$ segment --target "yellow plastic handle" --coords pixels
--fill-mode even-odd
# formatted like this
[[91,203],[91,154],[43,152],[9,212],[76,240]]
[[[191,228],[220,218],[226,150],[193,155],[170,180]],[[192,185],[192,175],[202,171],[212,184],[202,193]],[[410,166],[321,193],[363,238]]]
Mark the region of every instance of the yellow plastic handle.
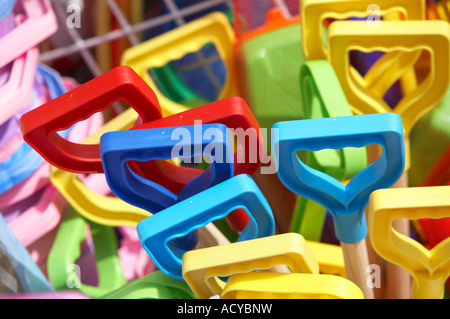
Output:
[[[98,224],[115,227],[122,226],[130,226],[135,227],[141,220],[146,218],[152,214],[142,209],[129,204],[116,197],[103,196],[90,189],[78,178],[77,174],[62,170],[55,167],[51,167],[50,179],[52,183],[68,202],[72,206],[85,218]],[[107,132],[112,131],[126,130],[132,127],[138,118],[138,114],[131,108],[125,111],[107,123],[98,131],[85,140],[83,144],[98,144],[102,135]]]
[[398,12],[402,13],[405,20],[425,20],[425,0],[382,0],[374,2],[373,0],[302,0],[300,12],[302,24],[302,30],[303,48],[305,55],[308,60],[326,60],[328,56],[328,50],[324,45],[322,39],[322,27],[324,19],[331,18],[338,19],[347,19],[351,17],[365,17],[369,15],[369,19],[363,23],[370,24],[372,20],[370,16],[375,3],[379,10],[379,14],[383,16]]
[[404,268],[413,276],[412,297],[418,299],[432,299],[443,298],[445,282],[450,274],[450,238],[446,239],[437,245],[430,251],[413,239],[397,232],[392,227],[392,223],[395,219],[404,218],[412,220],[423,218],[437,218],[450,217],[450,186],[438,186],[432,187],[395,188],[378,190],[370,195],[368,224],[370,239],[374,250],[382,257],[388,261]]
[[[450,32],[449,23],[442,21],[380,21],[380,28],[369,28],[365,21],[339,21],[331,24],[328,33],[329,60],[335,70],[345,94],[352,109],[355,114],[366,114],[388,112],[394,112],[401,115],[405,134],[406,152],[406,171],[410,166],[409,141],[409,134],[418,120],[424,115],[438,105],[446,93],[450,82]],[[390,108],[382,98],[380,92],[373,92],[371,88],[380,88],[384,81],[390,81],[394,77],[401,78],[402,72],[410,69],[410,60],[418,57],[414,51],[426,50],[430,56],[430,69],[428,77],[402,99],[394,109]],[[372,72],[368,72],[365,77],[355,81],[355,75],[351,70],[349,54],[353,50],[358,50],[363,52],[380,51],[386,52],[386,59],[380,59],[373,67]],[[397,57],[394,64],[390,64],[393,56]]]
[[201,299],[208,298],[216,295],[220,295],[225,283],[218,278],[220,276],[224,277],[239,273],[245,273],[257,270],[265,270],[280,265],[287,265],[293,273],[319,273],[319,265],[311,250],[302,236],[296,233],[287,233],[284,234],[261,238],[224,245],[189,251],[183,255],[182,264],[182,269],[183,277],[197,297]]
[[168,32],[126,50],[123,55],[122,60],[122,65],[127,65],[133,68],[147,83],[155,92],[158,98],[164,117],[185,111],[187,107],[173,101],[166,97],[158,88],[148,72],[149,68],[161,67],[165,65],[170,61],[182,58],[186,54],[199,51],[203,46],[210,43],[214,44],[220,57],[226,66],[227,72],[227,77],[225,83],[220,92],[218,99],[222,99],[228,97],[237,95],[237,88],[235,71],[233,47],[235,39],[233,30],[225,14],[221,12],[213,12]]
[[350,280],[338,276],[323,274],[306,274],[300,273],[282,274],[263,272],[256,272],[245,274],[233,274],[223,289],[221,299],[364,299],[363,293],[359,287]]
[[306,241],[308,245],[312,251],[319,264],[319,269],[321,274],[326,274],[335,275],[346,278],[344,258],[342,247],[338,245],[334,245],[321,242],[311,241]]

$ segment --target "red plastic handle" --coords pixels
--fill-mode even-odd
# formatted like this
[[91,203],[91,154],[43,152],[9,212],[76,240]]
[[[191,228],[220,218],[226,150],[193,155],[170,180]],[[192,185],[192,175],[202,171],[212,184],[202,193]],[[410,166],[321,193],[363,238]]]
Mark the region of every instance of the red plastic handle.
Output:
[[[433,219],[429,219],[419,219],[420,225],[424,233],[425,238],[430,249],[437,245],[443,240],[450,237],[450,218]],[[434,186],[450,184],[450,145],[441,157],[427,175],[420,186]]]
[[[238,152],[235,152],[235,166],[234,175],[244,174],[253,175],[261,165],[262,162],[259,153],[264,151],[264,142],[260,132],[260,126],[247,104],[241,97],[230,97],[188,110],[187,111],[149,122],[140,125],[136,125],[133,129],[147,129],[152,128],[194,125],[196,121],[201,121],[202,124],[219,123],[223,124],[236,132],[239,128],[243,134],[236,135],[239,142],[245,146],[243,152],[244,156],[243,160],[237,161]],[[134,170],[140,175],[158,183],[171,190],[176,193],[191,179],[202,172],[191,168],[178,167],[167,162],[159,162],[153,161],[148,163],[140,162],[134,162]],[[237,231],[242,231],[245,227],[248,221],[248,216],[244,210],[236,210],[229,215],[227,219],[231,228]],[[257,154],[250,154],[255,151]]]
[[119,101],[125,101],[136,111],[143,123],[162,118],[161,110],[156,96],[152,89],[138,76],[134,70],[127,66],[120,66],[110,71],[23,115],[20,120],[21,131],[25,141],[31,146],[45,159],[51,164],[63,170],[78,173],[103,173],[103,168],[100,156],[99,145],[86,145],[73,143],[61,137],[57,132],[70,128],[73,124],[89,118],[92,114],[106,110],[113,103]]
[[[185,126],[194,125],[195,121],[201,121],[202,124],[221,123],[234,130],[242,129],[246,134],[245,136],[241,135],[237,135],[238,140],[242,145],[246,145],[243,153],[245,156],[244,160],[237,161],[238,152],[235,152],[235,175],[242,174],[253,175],[261,165],[262,162],[259,153],[264,152],[264,142],[260,132],[260,126],[244,99],[237,97],[229,97],[224,99],[190,109],[184,112],[176,114],[139,125],[138,121],[133,129],[145,129],[163,127]],[[251,146],[253,140],[256,145]],[[251,154],[254,150],[258,154]],[[241,137],[245,137],[245,142]]]

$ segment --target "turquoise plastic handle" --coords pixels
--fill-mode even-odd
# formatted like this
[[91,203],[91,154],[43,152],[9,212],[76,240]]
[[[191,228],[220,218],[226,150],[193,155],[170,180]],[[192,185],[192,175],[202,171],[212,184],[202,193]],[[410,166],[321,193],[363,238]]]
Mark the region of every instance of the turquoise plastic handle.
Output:
[[[272,149],[278,176],[285,186],[293,192],[318,203],[327,208],[333,216],[335,224],[336,235],[339,240],[348,244],[359,243],[367,234],[367,229],[364,210],[368,203],[370,194],[375,190],[392,186],[402,175],[405,165],[405,144],[401,116],[392,113],[374,114],[281,122],[273,125],[272,142]],[[313,151],[324,149],[340,149],[346,147],[361,147],[376,143],[381,146],[383,151],[379,158],[373,163],[361,171],[346,185],[329,176],[306,165],[298,158],[297,152],[302,150]]]

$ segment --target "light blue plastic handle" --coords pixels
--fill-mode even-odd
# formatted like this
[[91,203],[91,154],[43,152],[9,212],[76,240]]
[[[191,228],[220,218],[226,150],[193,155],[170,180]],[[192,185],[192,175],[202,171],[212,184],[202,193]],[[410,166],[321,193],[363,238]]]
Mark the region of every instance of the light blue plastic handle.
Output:
[[[405,150],[403,130],[401,117],[394,113],[373,114],[282,122],[273,125],[272,140],[272,146],[274,161],[277,168],[277,174],[284,185],[294,193],[314,201],[327,208],[333,216],[337,238],[344,243],[351,244],[360,242],[367,234],[367,229],[364,210],[368,203],[369,197],[372,192],[378,189],[391,187],[402,175],[405,165]],[[353,177],[349,183],[345,185],[328,175],[307,166],[299,159],[297,152],[302,150],[313,151],[324,149],[339,149],[347,147],[362,147],[376,143],[382,147],[382,153],[376,161]]]
[[169,242],[173,239],[182,237],[194,230],[205,226],[211,222],[225,217],[231,212],[239,208],[245,209],[250,218],[245,228],[238,237],[237,241],[244,241],[273,235],[275,230],[275,221],[269,204],[253,180],[249,175],[242,174],[234,177],[189,198],[141,221],[137,226],[137,231],[141,244],[161,271],[174,278],[182,280],[182,256],[185,251],[176,248]]

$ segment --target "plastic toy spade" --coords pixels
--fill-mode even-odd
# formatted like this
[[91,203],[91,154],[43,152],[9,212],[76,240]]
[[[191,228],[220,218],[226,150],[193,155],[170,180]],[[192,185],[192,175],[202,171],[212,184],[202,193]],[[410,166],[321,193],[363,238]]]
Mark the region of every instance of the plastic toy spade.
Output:
[[[110,188],[116,196],[129,203],[152,213],[156,213],[178,202],[232,177],[233,173],[233,156],[230,135],[226,126],[222,124],[209,124],[189,126],[133,130],[106,133],[101,137],[100,148],[106,179]],[[210,167],[191,181],[176,195],[157,183],[148,180],[138,175],[127,165],[127,161],[149,161],[158,159],[165,160],[170,159],[175,155],[179,155],[182,160],[190,162],[198,156],[204,157],[209,156]]]
[[[202,124],[220,123],[226,125],[234,134],[239,145],[235,148],[234,155],[234,175],[243,174],[253,175],[261,165],[264,148],[264,140],[260,131],[260,127],[252,112],[243,98],[238,97],[229,97],[176,114],[157,120],[135,126],[134,129],[143,129],[184,126],[193,125],[199,122]],[[154,180],[174,192],[180,191],[188,181],[195,177],[199,174],[198,170],[181,167],[163,167],[167,165],[163,161],[157,165],[164,174],[158,174],[157,170],[147,167],[147,162],[135,162],[132,164],[141,176]],[[245,228],[248,218],[246,213],[239,209],[227,216],[227,221],[232,229],[239,232]]]
[[[245,138],[253,136],[260,152],[263,147],[262,139],[258,133],[259,127],[258,123],[243,99],[236,97],[231,97],[189,110],[177,115],[159,119],[146,123],[139,120],[139,125],[135,125],[139,115],[131,108],[125,111],[107,123],[97,132],[85,140],[82,144],[99,145],[101,136],[107,132],[120,131],[131,129],[137,130],[166,127],[173,127],[193,125],[197,119],[204,124],[221,123],[237,132],[241,130],[245,133],[240,136],[236,135],[238,142],[246,147],[235,150],[235,157],[234,174],[253,174],[261,164],[258,155],[255,162],[251,161],[251,150],[250,143],[245,143]],[[107,196],[94,192],[85,185],[75,173],[52,167],[51,172],[51,180],[72,206],[76,207],[77,211],[86,218],[99,224],[111,226],[121,226],[126,225],[134,227],[143,219],[149,216],[149,212],[135,206],[131,205],[116,197]],[[176,194],[191,180],[199,175],[203,171],[193,168],[177,166],[167,161],[156,160],[148,162],[134,162],[130,164],[141,176],[161,185]],[[234,230],[242,232],[249,218],[246,213],[237,211],[238,214],[231,213],[227,220]],[[240,150],[244,152],[243,160],[239,160]],[[249,131],[255,135],[248,135]]]
[[[259,2],[254,4],[258,11],[252,9],[252,4],[241,1],[236,4],[236,27],[236,43],[235,48],[237,75],[237,82],[239,86],[239,94],[246,100],[262,127],[270,128],[276,122],[288,120],[295,120],[304,118],[301,106],[302,97],[298,82],[298,73],[301,66],[306,60],[303,54],[301,46],[302,41],[299,16],[292,17],[288,19],[284,17],[282,11],[277,8],[268,9],[267,6],[273,5],[274,1],[268,1],[263,5]],[[255,13],[253,17],[248,17],[249,22],[255,22],[259,27],[247,31],[247,26],[243,27],[247,32],[239,37],[239,23],[244,24],[241,20],[241,15],[245,16],[250,12]],[[264,20],[265,25],[259,26]],[[238,12],[241,6],[242,12]]]
[[24,13],[16,14],[16,17],[19,22],[15,29],[9,32],[0,39],[0,47],[4,48],[0,53],[0,68],[8,64],[52,35],[58,30],[58,23],[55,16],[52,5],[50,0],[17,0],[16,6],[13,12],[18,9]]
[[143,277],[135,280],[112,292],[100,297],[100,299],[196,299],[196,297],[185,282],[170,277],[160,271],[155,271]]
[[[365,29],[370,24],[372,27],[373,17],[371,17],[372,11],[368,10],[375,4],[370,0],[302,0],[300,13],[302,26],[303,50],[305,55],[308,60],[327,60],[329,56],[330,50],[329,46],[324,46],[322,32],[323,20],[330,18],[339,20],[343,20],[355,17],[369,17],[365,22]],[[375,12],[381,16],[394,12],[403,12],[405,20],[425,20],[425,1],[421,0],[381,0],[376,2],[378,12]]]
[[[64,197],[71,206],[75,208],[78,213],[88,220],[102,225],[115,227],[122,226],[128,226],[135,227],[143,219],[151,214],[143,209],[142,209],[129,204],[114,196],[108,196],[111,192],[104,177],[97,174],[92,174],[82,181],[76,173],[63,170],[53,166],[50,169],[50,178],[51,182]],[[89,144],[95,144],[99,145],[101,136],[105,133],[111,131],[118,131],[130,129],[137,119],[138,115],[131,107],[104,125],[96,132],[85,139],[82,143]],[[100,179],[92,186],[90,179]]]
[[234,276],[235,274],[251,272],[257,270],[266,270],[278,265],[287,265],[293,273],[302,273],[319,274],[319,265],[311,250],[302,236],[295,233],[284,234],[232,243],[228,245],[212,247],[186,252],[183,256],[183,277],[191,288],[198,298],[208,298],[212,296],[221,294],[224,284],[218,277]]
[[[302,90],[303,105],[305,118],[308,119],[323,118],[353,115],[332,67],[327,61],[319,60],[307,62],[302,66],[300,74],[300,82]],[[308,152],[306,161],[309,166],[333,177],[340,181],[345,181],[349,179],[366,167],[367,160],[365,148],[347,148],[342,150],[335,150],[329,149],[318,152]],[[326,213],[325,209],[316,203],[299,196],[297,203],[291,222],[291,231],[299,232],[308,240],[320,241],[321,239]]]
[[228,281],[224,287],[221,296],[222,299],[364,299],[364,295],[358,286],[348,279],[333,275],[321,274],[299,273],[281,274],[266,272],[254,272],[250,273],[241,273],[233,275]]
[[[75,276],[72,282],[75,286],[79,286],[80,291],[91,297],[96,298],[121,287],[127,283],[122,270],[119,257],[117,253],[118,246],[115,232],[113,228],[92,223],[87,221],[71,207],[69,207],[60,226],[56,237],[48,258],[47,267],[49,278],[53,286],[57,290],[63,290],[68,288],[68,276]],[[86,238],[86,225],[89,224],[93,238],[95,249],[95,254],[98,270],[99,281],[98,286],[92,286],[83,284],[79,275],[83,276],[82,270],[73,274],[68,273],[69,266],[75,264],[80,255],[80,245]]]
[[215,220],[223,218],[238,207],[244,209],[249,216],[249,220],[245,228],[238,237],[237,241],[244,241],[273,235],[275,230],[274,219],[270,207],[258,187],[250,176],[241,174],[205,190],[159,212],[145,219],[138,224],[137,231],[142,245],[160,270],[174,278],[182,280],[182,257],[186,250],[177,249],[172,243],[173,239],[182,237],[197,229],[202,227]]
[[[405,149],[402,122],[398,115],[391,113],[374,114],[281,122],[274,125],[272,136],[272,148],[279,178],[287,188],[299,195],[323,205],[333,215],[337,237],[341,242],[343,248],[347,274],[347,278],[356,283],[364,293],[366,298],[373,298],[373,291],[367,286],[365,273],[368,260],[365,239],[367,232],[364,210],[368,203],[369,196],[374,190],[392,186],[403,173],[405,162]],[[376,143],[382,147],[383,152],[377,160],[360,172],[345,185],[328,175],[309,167],[299,160],[297,152],[306,150],[313,151],[324,149],[340,149],[346,147],[361,147]]]
[[431,186],[429,187],[421,187],[401,188],[377,190],[370,197],[368,223],[370,239],[373,247],[380,255],[388,261],[404,268],[412,275],[412,298],[419,299],[439,299],[444,297],[445,282],[450,274],[450,238],[443,240],[433,248],[429,250],[413,239],[397,232],[392,228],[392,223],[395,219],[404,218],[414,220],[422,218],[439,218],[450,217],[450,186]]
[[[100,146],[101,155],[106,179],[110,188],[115,195],[130,204],[143,209],[150,213],[155,214],[189,197],[226,180],[233,176],[233,152],[228,128],[222,124],[208,124],[180,127],[145,129],[106,133],[101,137]],[[134,161],[168,160],[175,156],[190,163],[199,156],[208,157],[207,161],[212,164],[205,171],[186,184],[178,193],[174,193],[156,182],[148,180],[133,172],[127,162]],[[187,246],[183,243],[179,243],[183,247],[193,248],[196,244],[196,238],[189,237]]]
[[[441,21],[380,21],[380,28],[368,28],[365,21],[338,21],[331,24],[329,30],[329,60],[335,70],[345,94],[355,114],[365,114],[389,112],[394,112],[401,115],[404,129],[406,149],[406,159],[405,172],[410,168],[409,143],[409,135],[415,124],[422,116],[437,106],[447,91],[450,81],[450,28],[447,22]],[[417,61],[418,55],[416,51],[426,51],[430,56],[430,66],[429,75],[418,85],[404,96],[393,110],[381,98],[387,88],[401,76]],[[385,56],[376,62],[363,78],[355,77],[354,72],[349,72],[349,65],[348,54],[350,50],[369,51],[381,50],[386,52]]]
[[[408,172],[411,165],[410,154],[410,134],[417,122],[428,112],[434,109],[444,97],[450,83],[450,27],[446,21],[379,21],[377,29],[367,27],[366,21],[336,21],[329,26],[328,38],[329,60],[335,70],[347,98],[355,114],[364,114],[388,112],[394,112],[402,116],[406,149],[405,172],[394,187],[408,187]],[[349,65],[349,52],[354,50],[363,52],[384,51],[384,55],[374,63],[364,76],[352,71]],[[406,75],[414,80],[403,86],[403,97],[393,108],[384,101],[383,97],[392,84]],[[401,287],[406,287],[410,280],[407,273],[388,264],[388,278],[403,276],[405,284],[393,284],[391,288],[388,281],[388,291],[394,297],[404,298]],[[422,76],[414,69],[418,60],[425,56],[429,60],[426,75]],[[404,234],[410,234],[410,226],[407,219],[395,220],[395,227]],[[369,162],[379,154],[369,154]],[[391,274],[392,270],[397,273]]]
[[[364,298],[361,290],[353,283],[345,278],[345,274],[342,250],[339,246],[330,245],[316,242],[306,241],[301,234],[294,233],[287,233],[267,237],[186,252],[183,256],[183,277],[199,298],[207,298],[217,294],[224,298],[305,298]],[[280,265],[290,267],[280,273],[276,267]],[[229,276],[226,283],[218,279],[222,276]],[[324,276],[318,278],[319,272]]]
[[102,173],[103,171],[98,145],[86,145],[71,143],[57,134],[58,131],[68,128],[77,122],[85,119],[95,113],[106,110],[111,104],[119,100],[124,100],[137,111],[143,123],[163,117],[156,96],[150,87],[129,67],[123,66],[114,69],[70,91],[23,115],[20,120],[21,130],[25,141],[37,151],[45,159],[52,165],[67,171],[79,173]]
[[36,48],[32,48],[16,59],[12,63],[10,73],[8,77],[8,81],[4,84],[0,86],[0,103],[3,105],[9,105],[3,109],[0,116],[0,125],[4,124],[7,121],[15,114],[24,108],[30,101],[32,91],[35,78],[39,55],[39,50]]
[[[0,162],[0,194],[4,193],[27,179],[36,172],[45,161],[30,145],[22,142],[18,147],[14,149],[14,153],[6,159]],[[50,99],[54,99],[64,93],[66,89],[59,73],[43,65],[39,65],[37,69],[37,73],[42,76],[43,82],[40,86],[35,87],[37,99],[30,99],[30,106],[31,111],[35,110],[42,103],[48,100],[44,90],[48,89],[49,97]],[[69,128],[58,134],[58,137],[62,139],[68,136],[72,128]]]
[[129,49],[124,53],[121,64],[131,66],[145,81],[150,86],[155,90],[157,96],[160,101],[164,116],[176,114],[187,110],[189,108],[177,102],[172,101],[159,90],[148,72],[149,68],[162,67],[172,60],[180,58],[189,53],[198,51],[205,45],[210,43],[214,44],[220,57],[226,66],[227,70],[227,79],[219,95],[218,100],[237,95],[236,80],[234,65],[234,36],[232,28],[225,14],[218,12],[214,12],[184,25]]

